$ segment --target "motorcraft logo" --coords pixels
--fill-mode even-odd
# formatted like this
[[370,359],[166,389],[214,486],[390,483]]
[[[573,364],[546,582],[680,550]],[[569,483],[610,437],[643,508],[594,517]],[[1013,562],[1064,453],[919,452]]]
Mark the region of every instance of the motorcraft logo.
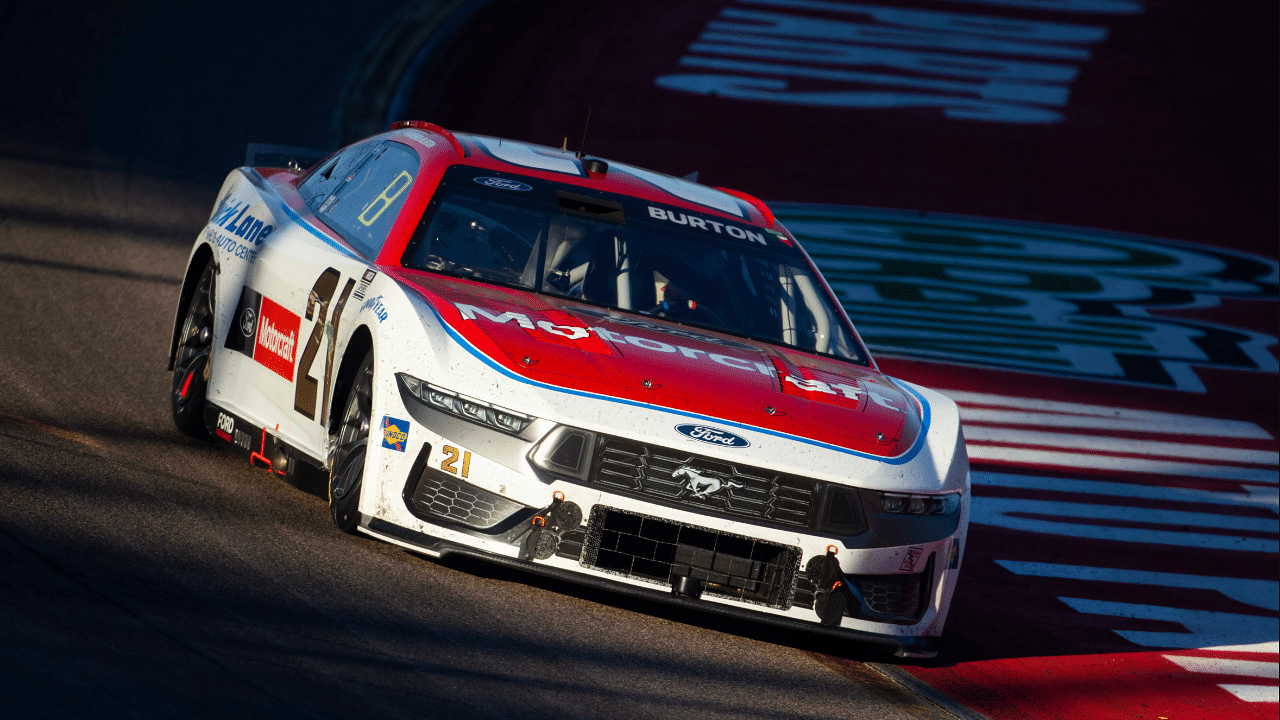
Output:
[[507,179],[492,177],[476,177],[473,181],[485,186],[499,189],[517,191],[529,191],[533,189],[532,186],[516,181]]
[[729,448],[742,448],[749,447],[750,443],[746,439],[729,432],[712,427],[694,424],[683,424],[675,427],[676,431],[691,439],[706,443]]
[[[503,325],[511,323],[527,331],[539,330],[546,335],[531,334],[541,340],[546,337],[555,336],[582,343],[581,349],[594,352],[587,343],[599,343],[601,338],[619,346],[639,347],[649,352],[676,355],[700,362],[707,360],[739,371],[763,374],[772,377],[776,376],[776,371],[771,365],[730,355],[664,342],[653,338],[627,335],[605,328],[553,323],[548,320],[539,320],[536,324],[527,314],[508,311],[498,314],[482,307],[461,303],[453,303],[463,319],[474,321],[481,317],[492,323]],[[661,326],[653,325],[656,331],[676,335]],[[584,314],[591,314],[580,308],[575,310]]]
[[239,331],[228,333],[224,347],[241,353],[253,358],[262,365],[289,381],[293,380],[296,354],[301,318],[268,298],[245,286],[242,291],[235,315]]
[[404,452],[407,442],[410,421],[393,418],[385,415],[382,422],[382,434],[383,438],[382,447],[400,452]]

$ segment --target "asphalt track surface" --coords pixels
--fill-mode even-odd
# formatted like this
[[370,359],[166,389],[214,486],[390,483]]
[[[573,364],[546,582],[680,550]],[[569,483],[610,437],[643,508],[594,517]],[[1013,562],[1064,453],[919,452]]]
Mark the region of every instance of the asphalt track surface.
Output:
[[[1155,27],[1124,17],[1075,86],[1062,148],[1026,129],[947,125],[921,113],[875,115],[852,126],[839,114],[806,126],[769,104],[730,104],[653,89],[724,3],[685,3],[645,14],[622,2],[607,11],[591,3],[422,4],[292,9],[237,2],[198,12],[145,1],[49,7],[23,2],[0,10],[0,61],[9,87],[0,97],[0,565],[0,702],[7,713],[26,716],[749,717],[942,717],[973,712],[917,686],[939,704],[914,693],[871,651],[650,605],[475,563],[436,563],[333,530],[315,486],[291,487],[176,433],[168,417],[165,358],[173,306],[186,256],[225,171],[241,163],[249,141],[326,149],[382,127],[386,104],[447,126],[557,145],[594,112],[587,142],[596,153],[678,174],[698,169],[709,184],[731,183],[769,199],[924,209],[1107,228],[1275,255],[1275,73],[1255,70],[1275,31],[1268,18],[1191,17],[1150,2]],[[994,717],[1038,717],[1035,704],[1058,703],[1066,716],[1108,716],[1115,708],[1078,697],[1158,675],[1126,713],[1157,718],[1163,691],[1186,676],[1138,671],[1113,677],[1026,665],[1064,687],[1038,686],[1013,664],[1045,654],[1079,655],[1105,666],[1125,646],[1102,619],[1070,620],[1040,596],[1070,594],[1065,583],[1005,595],[1011,581],[990,559],[1014,545],[1027,552],[1004,562],[1050,559],[1056,541],[990,528],[975,533],[974,562],[948,629],[947,658],[918,675]],[[1147,411],[1187,411],[1186,395],[980,370],[966,364],[965,381],[948,389],[1108,402]],[[1192,411],[1257,423],[1271,434],[1243,452],[1274,450],[1276,374],[1223,372],[1207,378]],[[1274,579],[1275,554],[1195,556],[1144,549],[1143,559],[1192,572]],[[1229,300],[1199,314],[1275,335],[1275,303]],[[870,151],[858,159],[821,154],[773,173],[773,159],[799,157],[795,136],[826,148],[847,147],[850,132]],[[901,357],[883,363],[904,378],[947,379],[950,366]],[[1154,61],[1120,51],[1160,34],[1181,38],[1181,51]],[[991,483],[1027,465],[995,458],[976,464]],[[1195,607],[1259,615],[1260,610],[1203,596]],[[416,59],[429,72],[397,87],[385,82]],[[1115,546],[1086,543],[1084,555],[1101,565]],[[1131,620],[1127,629],[1171,629],[1163,620]],[[1157,604],[1164,590],[1133,594],[1125,598]],[[989,674],[1002,698],[965,668]],[[762,139],[768,152],[738,152]],[[1219,718],[1240,709],[1220,703]]]

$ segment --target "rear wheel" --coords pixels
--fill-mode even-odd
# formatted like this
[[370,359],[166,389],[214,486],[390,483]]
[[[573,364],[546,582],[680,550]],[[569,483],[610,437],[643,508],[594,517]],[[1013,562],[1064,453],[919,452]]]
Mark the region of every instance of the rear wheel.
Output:
[[354,533],[359,521],[358,509],[371,421],[372,382],[373,376],[373,356],[370,350],[361,363],[354,379],[337,433],[336,448],[329,486],[329,500],[332,519],[337,527],[345,533]]
[[214,273],[213,262],[208,261],[189,301],[175,358],[171,399],[173,419],[178,429],[188,436],[199,439],[210,439],[203,417],[210,370],[210,360],[213,341],[214,321],[213,305]]

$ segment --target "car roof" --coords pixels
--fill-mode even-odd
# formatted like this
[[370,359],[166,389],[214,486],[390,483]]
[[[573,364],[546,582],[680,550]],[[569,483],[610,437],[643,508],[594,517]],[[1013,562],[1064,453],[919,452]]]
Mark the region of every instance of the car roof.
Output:
[[735,221],[769,230],[776,224],[771,212],[762,201],[739,191],[707,186],[690,180],[559,148],[470,133],[453,133],[438,126],[416,121],[409,127],[393,126],[393,130],[382,137],[416,145],[425,150],[452,146],[454,153],[430,153],[441,167],[458,164],[521,175],[683,207],[699,212],[716,214]]

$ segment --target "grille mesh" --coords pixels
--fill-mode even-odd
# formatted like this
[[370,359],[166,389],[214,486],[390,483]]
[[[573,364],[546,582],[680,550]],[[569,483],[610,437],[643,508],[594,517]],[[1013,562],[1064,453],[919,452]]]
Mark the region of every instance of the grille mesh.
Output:
[[782,608],[790,607],[792,589],[800,557],[799,549],[637,514],[597,505],[593,509],[581,557],[582,565],[666,586],[675,577],[691,577],[704,582],[704,593]]
[[923,574],[865,577],[857,580],[857,585],[867,604],[873,611],[886,614],[913,617],[919,612],[921,596],[920,588]]
[[490,529],[525,506],[434,469],[425,468],[412,496],[412,502],[416,511],[451,520],[477,529]]
[[812,527],[817,484],[813,481],[760,469],[737,465],[677,451],[610,437],[605,439],[592,479],[594,483],[617,491],[738,519],[750,519],[788,527]]

